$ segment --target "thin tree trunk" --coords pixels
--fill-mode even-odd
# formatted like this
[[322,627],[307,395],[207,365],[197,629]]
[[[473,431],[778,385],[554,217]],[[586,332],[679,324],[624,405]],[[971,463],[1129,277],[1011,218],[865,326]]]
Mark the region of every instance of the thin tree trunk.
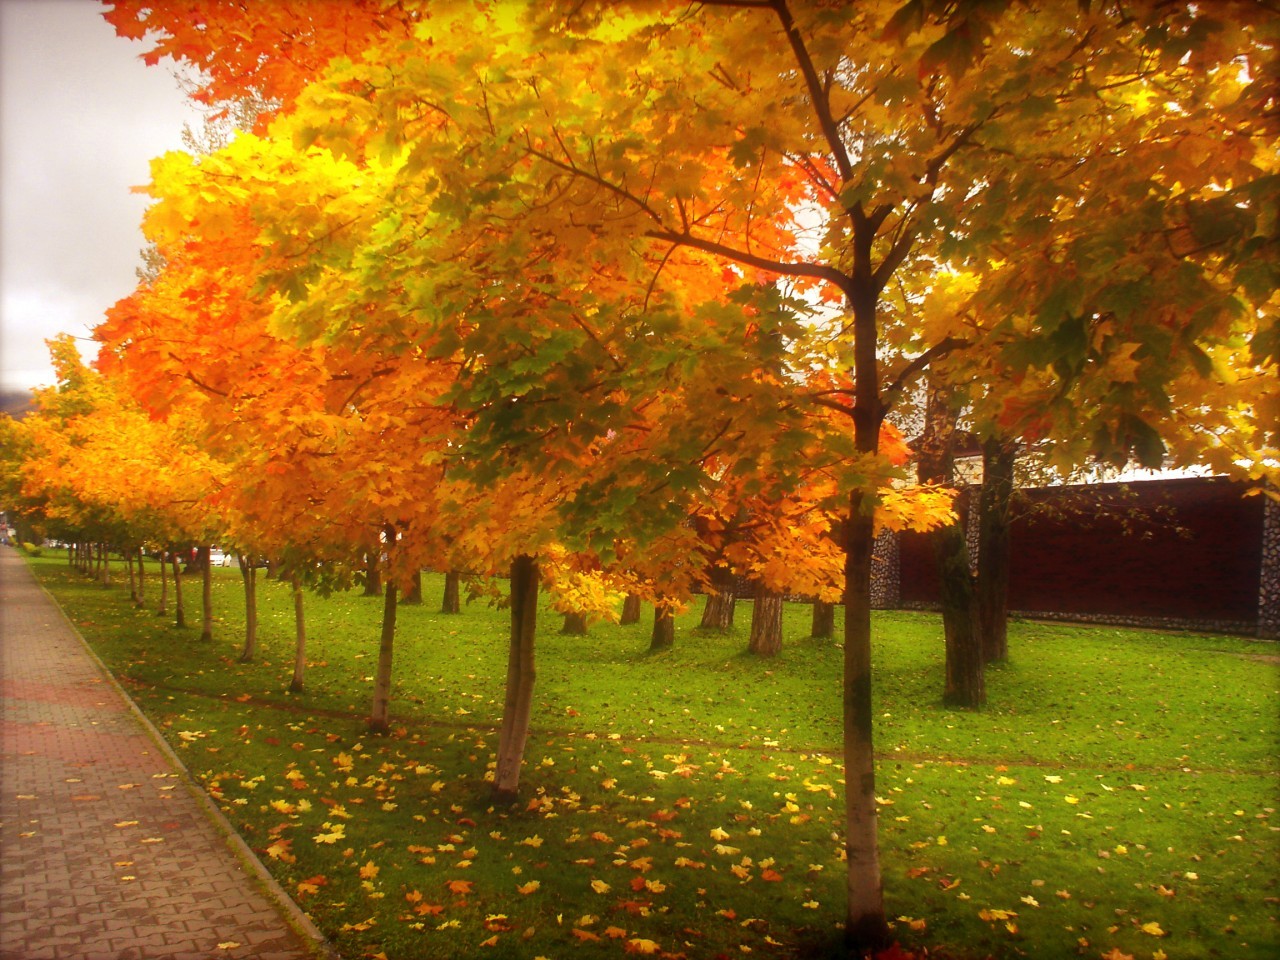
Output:
[[202,630],[200,640],[204,642],[212,642],[213,632],[212,577],[210,555],[210,546],[206,544],[198,547],[197,554],[197,560],[202,576]]
[[110,576],[110,561],[108,544],[103,543],[99,543],[99,573],[102,586],[109,587],[111,583]]
[[511,619],[506,693],[494,785],[494,796],[497,801],[507,803],[514,802],[517,796],[523,756],[528,735],[536,670],[534,652],[539,575],[536,558],[521,554],[511,564]]
[[175,626],[179,628],[186,628],[185,611],[182,588],[181,562],[177,552],[173,551],[170,555],[171,559],[175,601]]
[[671,608],[660,602],[655,605],[655,615],[649,651],[654,652],[672,648],[674,644],[674,614]]
[[446,571],[445,576],[441,614],[459,614],[461,610],[459,588],[460,574],[456,571]]
[[256,653],[258,618],[256,599],[256,567],[251,557],[238,555],[244,587],[246,612],[245,619],[245,644],[238,662],[245,663],[252,662]]
[[778,655],[782,648],[782,622],[783,600],[780,594],[768,590],[762,585],[757,585],[753,604],[748,651],[758,656],[773,658]]
[[[891,940],[885,914],[878,844],[874,764],[871,641],[871,588],[874,540],[874,501],[856,489],[851,493],[843,540],[845,545],[845,608],[843,689],[843,748],[845,767],[846,858],[847,862],[845,942],[847,950],[868,953],[883,949]],[[880,388],[877,349],[877,289],[870,263],[876,228],[869,227],[860,212],[854,219],[851,268],[855,284],[848,293],[853,322],[853,368],[855,391],[853,412],[855,449],[863,454],[876,454],[884,411]]]
[[641,598],[635,594],[627,594],[624,601],[621,617],[619,621],[621,625],[627,625],[639,622],[641,614],[642,605]]
[[399,601],[400,604],[419,605],[423,604],[422,589],[422,574],[420,570],[414,572],[410,587]]
[[167,551],[161,550],[159,556],[160,596],[157,609],[157,616],[163,616],[167,615],[168,594]]
[[383,734],[389,730],[389,705],[391,697],[393,653],[397,614],[397,587],[394,579],[389,579],[383,587],[384,605],[378,660],[376,670],[372,708],[367,729],[373,734]]
[[304,690],[306,659],[306,634],[304,608],[304,596],[300,579],[295,572],[291,578],[295,617],[295,654],[293,674],[289,690],[298,694]]
[[830,639],[834,636],[835,605],[815,598],[812,605],[811,638]]
[[983,481],[979,501],[979,535],[977,580],[979,623],[982,641],[982,654],[985,662],[1004,660],[1008,658],[1007,621],[1008,587],[1010,568],[1010,513],[1017,448],[1015,442],[1003,442],[997,438],[989,438],[983,446]]
[[383,596],[383,589],[381,575],[376,554],[366,554],[365,559],[366,563],[363,596]]
[[846,526],[844,655],[843,678],[843,738],[844,742],[847,892],[846,944],[853,950],[877,949],[888,943],[889,935],[884,909],[878,846],[878,820],[875,791],[871,676],[871,580],[874,528],[870,505],[864,513],[862,493],[851,494],[850,516]]
[[563,635],[575,635],[582,636],[588,634],[588,624],[586,615],[581,613],[565,613],[562,628],[560,632]]
[[733,627],[736,604],[735,577],[732,568],[718,564],[712,570],[710,587],[708,591],[701,621],[699,627],[727,632]]
[[136,605],[142,608],[145,604],[145,552],[144,548],[140,546],[137,551],[137,562],[138,566],[137,579],[137,592]]
[[134,558],[132,552],[126,549],[123,555],[127,570],[129,584],[130,598],[137,606],[138,600],[137,588],[134,565]]

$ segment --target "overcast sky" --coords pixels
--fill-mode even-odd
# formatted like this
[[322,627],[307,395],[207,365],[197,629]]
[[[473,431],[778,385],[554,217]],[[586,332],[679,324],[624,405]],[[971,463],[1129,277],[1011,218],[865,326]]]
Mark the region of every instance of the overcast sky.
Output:
[[[188,106],[168,63],[148,68],[138,59],[145,45],[118,38],[101,16],[102,5],[94,0],[0,0],[0,386],[9,391],[53,382],[44,340],[61,331],[85,338],[110,305],[133,290],[143,240],[138,226],[148,198],[130,193],[130,187],[149,181],[149,158],[179,147],[183,123],[199,124],[199,114]],[[93,344],[82,343],[83,352],[91,356]]]

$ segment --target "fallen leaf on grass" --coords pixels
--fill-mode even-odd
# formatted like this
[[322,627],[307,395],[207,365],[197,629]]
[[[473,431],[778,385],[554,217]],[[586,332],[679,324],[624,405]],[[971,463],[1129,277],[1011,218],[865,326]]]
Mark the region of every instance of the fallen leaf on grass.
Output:
[[989,922],[1004,921],[1017,916],[1017,912],[998,909],[987,909],[985,908],[979,911],[979,917],[983,920]]
[[536,880],[532,880],[524,884],[516,886],[517,892],[523,895],[528,895],[533,893],[540,888],[540,881]]
[[1160,926],[1158,922],[1153,921],[1142,924],[1140,928],[1146,934],[1157,937],[1162,937],[1167,934]]
[[647,955],[658,952],[659,946],[656,942],[646,939],[637,938],[627,941],[624,948],[625,952],[630,953]]
[[459,895],[465,895],[471,892],[473,885],[473,881],[461,880],[452,880],[447,882],[447,887],[451,893]]

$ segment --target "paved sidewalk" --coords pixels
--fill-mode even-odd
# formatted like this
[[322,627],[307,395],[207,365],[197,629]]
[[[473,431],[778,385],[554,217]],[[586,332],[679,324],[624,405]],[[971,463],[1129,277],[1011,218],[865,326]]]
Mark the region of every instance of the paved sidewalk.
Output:
[[5,960],[220,960],[300,960],[318,955],[314,929],[289,902],[275,898],[226,833],[215,810],[195,794],[171,753],[158,742],[12,548],[0,547],[0,912],[0,959]]

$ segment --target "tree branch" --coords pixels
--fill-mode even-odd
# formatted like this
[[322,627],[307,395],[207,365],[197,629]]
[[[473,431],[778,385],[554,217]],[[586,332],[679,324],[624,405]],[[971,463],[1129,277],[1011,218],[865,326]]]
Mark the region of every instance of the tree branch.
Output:
[[971,345],[970,341],[961,338],[947,337],[910,361],[886,387],[884,391],[884,403],[886,408],[895,403],[906,384],[932,362],[954,351]]
[[741,264],[787,276],[806,277],[831,283],[843,292],[848,298],[853,294],[853,279],[830,265],[801,262],[777,261],[751,254],[718,242],[703,239],[689,234],[664,229],[645,231],[646,236],[678,245],[693,247]]
[[818,75],[785,0],[775,0],[771,4],[782,25],[796,58],[797,64],[804,78],[813,107],[842,179],[846,183],[853,179],[853,166],[831,112],[824,85]]

